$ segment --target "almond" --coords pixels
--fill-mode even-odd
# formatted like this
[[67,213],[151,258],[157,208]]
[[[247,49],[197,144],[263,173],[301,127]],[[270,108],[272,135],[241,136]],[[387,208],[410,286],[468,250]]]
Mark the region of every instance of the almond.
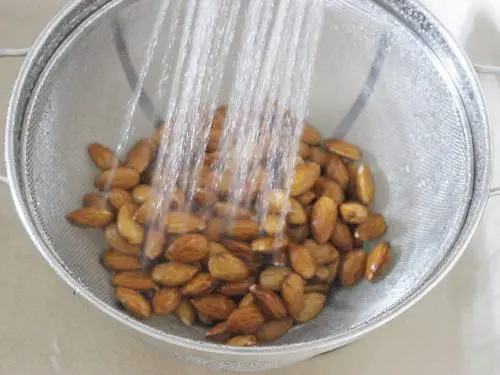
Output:
[[151,197],[150,197],[135,211],[133,219],[140,225],[144,225],[148,223],[154,219],[155,211],[153,198]]
[[143,204],[151,197],[153,193],[153,189],[151,186],[142,184],[144,185],[139,185],[134,188],[132,192],[132,194],[133,198],[138,205],[142,205]]
[[175,240],[169,247],[166,253],[166,257],[173,261],[185,263],[193,263],[199,261],[207,256],[209,251],[207,239],[203,236],[198,234],[187,234],[189,235],[184,235]]
[[292,198],[290,198],[289,203],[289,210],[287,214],[287,220],[289,224],[296,225],[302,225],[307,223],[308,219],[307,214],[303,206],[296,200]]
[[291,316],[297,316],[301,312],[304,305],[304,280],[299,275],[295,273],[290,273],[284,280],[281,287],[281,294],[287,306],[289,312]]
[[212,128],[218,129],[222,129],[224,126],[224,122],[226,117],[227,111],[227,106],[223,105],[218,107],[215,112],[212,121]]
[[264,323],[265,319],[264,315],[259,307],[252,305],[251,306],[243,307],[238,308],[231,313],[228,318],[227,323],[227,329],[233,333],[248,334],[256,332],[259,327]]
[[101,190],[107,188],[108,186],[112,188],[122,188],[127,190],[132,188],[138,185],[140,180],[140,176],[138,172],[133,169],[124,167],[118,167],[118,168],[105,171],[101,173],[98,177],[95,182],[95,186]]
[[144,230],[141,226],[132,219],[137,208],[134,204],[126,204],[120,208],[117,218],[117,228],[120,235],[124,238],[131,244],[136,245],[140,245],[144,240]]
[[209,318],[216,320],[226,320],[229,316],[236,308],[236,304],[232,300],[225,296],[221,295],[208,295],[192,299],[192,303],[197,310]]
[[154,281],[157,283],[165,286],[174,287],[182,286],[188,282],[199,272],[198,268],[192,265],[183,264],[181,263],[171,262],[157,265],[152,271],[151,275]]
[[361,160],[362,156],[362,152],[358,148],[351,144],[347,142],[340,140],[333,139],[329,139],[324,141],[325,147],[331,152],[341,157],[351,160],[357,161]]
[[383,275],[387,269],[390,264],[392,257],[390,246],[387,242],[381,242],[368,254],[366,263],[365,274],[365,278],[369,281],[373,281]]
[[127,311],[139,318],[147,318],[151,317],[152,310],[149,302],[138,292],[134,290],[127,288],[122,287],[118,287],[115,292],[118,300],[123,306]]
[[309,279],[313,277],[316,271],[317,267],[316,259],[311,252],[307,247],[300,245],[294,244],[289,246],[289,255],[291,264],[293,269],[301,276],[305,279]]
[[225,224],[224,220],[218,217],[213,217],[215,218],[212,218],[207,221],[206,228],[203,234],[210,241],[219,241],[224,234],[225,230]]
[[326,151],[320,147],[311,147],[310,150],[309,156],[309,160],[321,166],[322,167],[326,167],[327,164],[331,155]]
[[234,255],[244,260],[248,261],[252,261],[254,255],[252,250],[250,246],[246,243],[238,241],[226,239],[221,240],[221,244],[226,248]]
[[347,189],[349,182],[349,174],[346,166],[340,157],[335,155],[331,155],[327,164],[325,171],[325,176],[333,180],[339,184],[343,190]]
[[108,270],[116,272],[125,271],[132,271],[139,270],[141,266],[137,257],[125,254],[113,249],[110,249],[105,251],[102,255],[102,261],[104,265]]
[[151,277],[151,275],[138,271],[126,271],[117,274],[113,276],[112,281],[113,285],[116,286],[123,287],[135,290],[142,290],[155,289],[156,286]]
[[132,196],[127,190],[119,188],[113,188],[109,193],[109,200],[111,204],[116,210],[120,210],[121,207],[127,204],[132,204],[136,203]]
[[193,197],[194,201],[198,206],[203,207],[211,206],[217,203],[218,198],[215,192],[214,193],[211,189],[205,188],[197,188],[195,192]]
[[217,284],[217,280],[213,276],[208,273],[201,273],[197,275],[179,290],[183,295],[189,297],[193,297],[202,295],[210,293],[214,289],[216,288]]
[[344,197],[344,192],[342,188],[339,184],[332,180],[322,177],[317,180],[315,187],[315,191],[318,197],[325,196],[331,198],[336,204],[340,204],[344,201],[345,195]]
[[188,326],[192,326],[194,323],[196,319],[196,313],[190,301],[186,299],[183,299],[179,305],[176,311],[176,314],[183,323]]
[[314,204],[311,219],[311,230],[314,237],[318,243],[323,244],[328,241],[334,230],[337,218],[337,205],[330,197],[323,196]]
[[289,242],[288,237],[286,235],[278,237],[264,237],[254,240],[251,245],[253,251],[260,253],[272,253],[278,250],[283,250],[288,246]]
[[366,253],[362,249],[358,249],[352,251],[345,254],[340,270],[339,274],[339,278],[343,287],[350,287],[352,286],[362,279],[365,272],[366,258]]
[[300,195],[306,192],[312,188],[315,184],[321,172],[321,168],[318,164],[310,162],[306,162],[297,166],[295,170],[295,174],[291,188],[291,195],[295,197]]
[[312,146],[319,145],[321,142],[321,135],[320,133],[315,127],[308,123],[306,123],[304,127],[302,136],[301,140],[307,144]]
[[98,143],[93,143],[88,147],[88,151],[91,158],[97,167],[103,171],[111,169],[117,167],[119,164],[119,160],[115,155],[112,150]]
[[372,203],[374,197],[375,189],[372,172],[368,166],[364,164],[360,164],[356,171],[355,184],[357,197],[363,204],[368,205]]
[[219,342],[222,343],[226,342],[230,337],[230,333],[228,329],[228,323],[226,322],[222,322],[217,324],[210,329],[206,332],[205,337],[213,341]]
[[209,316],[199,311],[197,311],[197,315],[200,322],[205,325],[209,326],[213,326],[215,322],[215,319],[210,318]]
[[149,139],[142,139],[136,143],[132,149],[128,153],[125,165],[129,168],[133,169],[140,173],[144,172],[150,163],[152,159],[153,155],[152,144]]
[[327,295],[330,289],[330,285],[329,284],[321,283],[317,283],[315,284],[310,284],[305,286],[304,288],[304,292],[307,293],[315,292]]
[[268,208],[269,212],[277,214],[281,214],[283,212],[288,209],[288,202],[287,197],[284,191],[280,189],[275,189],[269,193],[268,200]]
[[362,241],[371,241],[376,239],[382,236],[386,233],[387,229],[387,225],[385,220],[383,216],[378,214],[373,214],[368,216],[368,218],[364,222],[357,226],[354,233],[354,237]]
[[152,303],[153,307],[154,313],[159,316],[163,316],[168,315],[174,312],[179,306],[182,298],[181,294],[178,289],[174,288],[165,288],[156,291],[154,295]]
[[335,246],[343,251],[351,251],[354,245],[354,241],[353,236],[349,228],[346,224],[339,222],[337,223],[330,239],[331,243]]
[[302,243],[307,237],[309,237],[310,232],[309,225],[303,225],[299,226],[290,226],[287,228],[287,232],[289,237],[291,241],[298,243]]
[[93,192],[94,193],[89,193],[85,194],[82,200],[84,208],[85,207],[91,207],[99,209],[106,209],[107,207],[107,202],[106,200],[101,194]]
[[266,322],[256,331],[255,335],[259,343],[267,343],[276,340],[282,336],[289,331],[293,324],[293,319],[285,319],[283,320],[274,320]]
[[287,310],[284,303],[279,296],[272,291],[263,287],[259,285],[254,285],[250,287],[250,291],[254,296],[262,309],[266,314],[276,319],[284,319],[287,315]]
[[247,279],[250,275],[250,271],[245,263],[241,260],[230,253],[226,251],[222,252],[214,253],[211,252],[208,266],[210,272],[215,278],[226,281],[239,281]]
[[299,147],[299,153],[298,153],[301,158],[306,159],[309,157],[310,153],[310,148],[306,143],[302,142],[301,143]]
[[322,265],[335,262],[339,260],[340,256],[339,251],[335,247],[328,243],[320,245],[313,240],[309,239],[304,242],[304,246],[306,246],[313,254],[318,264]]
[[318,268],[315,275],[316,279],[323,283],[332,283],[335,278],[337,274],[340,263],[340,259],[335,262],[327,265],[322,266]]
[[257,303],[253,294],[249,293],[247,293],[241,300],[238,307],[240,308],[248,306],[253,306],[251,305],[257,306]]
[[105,237],[107,242],[109,246],[125,254],[133,255],[137,256],[141,254],[141,250],[140,246],[136,245],[129,244],[118,232],[117,225],[114,223],[107,226],[105,230]]
[[315,199],[316,197],[316,193],[312,190],[310,190],[297,197],[297,201],[302,205],[306,206],[312,203]]
[[223,132],[221,129],[212,129],[209,136],[206,151],[209,152],[214,152],[218,150],[219,148],[220,139],[222,138]]
[[270,290],[277,291],[281,291],[282,284],[286,277],[292,272],[290,268],[284,267],[269,267],[260,273],[259,280],[260,285],[265,288]]
[[168,234],[181,234],[193,232],[200,232],[204,230],[206,226],[204,221],[201,217],[191,214],[179,212],[172,212],[165,216],[164,222],[165,224],[165,229]]
[[360,224],[367,220],[369,213],[368,207],[362,204],[355,202],[346,202],[340,205],[339,210],[341,216],[346,223],[351,224]]
[[272,236],[276,236],[281,234],[284,232],[286,225],[286,221],[284,217],[280,217],[279,215],[267,215],[264,219],[262,223],[262,228],[268,235]]
[[254,239],[259,236],[259,229],[257,225],[254,221],[250,220],[237,220],[228,225],[227,231],[227,235],[232,238],[237,240],[244,241],[249,241]]
[[109,211],[105,209],[101,208],[89,207],[85,207],[70,213],[66,215],[66,218],[71,224],[83,227],[98,228],[103,228],[111,222],[113,218],[113,214]]
[[320,293],[314,292],[304,293],[304,305],[301,311],[294,317],[296,321],[301,323],[305,323],[313,319],[320,313],[324,306],[326,301],[326,296]]
[[241,336],[236,336],[230,339],[226,342],[226,345],[232,346],[247,347],[254,346],[257,344],[257,340],[255,336],[253,335],[239,335]]
[[151,229],[147,232],[143,248],[143,252],[146,258],[151,259],[157,259],[163,254],[164,250],[165,238],[163,232],[158,230]]
[[242,296],[248,293],[250,286],[254,284],[255,282],[254,278],[250,278],[245,280],[233,282],[227,282],[219,288],[219,292],[224,295],[229,296]]
[[215,204],[215,211],[218,216],[225,217],[231,219],[235,218],[236,219],[249,219],[252,214],[249,210],[224,202],[219,202]]

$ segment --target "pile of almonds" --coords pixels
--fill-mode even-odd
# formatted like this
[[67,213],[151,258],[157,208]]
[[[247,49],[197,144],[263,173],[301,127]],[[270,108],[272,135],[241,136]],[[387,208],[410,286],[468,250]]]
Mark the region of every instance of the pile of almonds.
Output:
[[[157,131],[151,139],[140,140],[129,152],[125,161],[121,162],[109,148],[99,144],[89,145],[89,154],[100,171],[94,185],[101,191],[89,193],[83,197],[83,207],[66,216],[71,223],[83,227],[102,228],[109,247],[102,255],[102,263],[111,273],[117,299],[127,311],[139,318],[148,318],[153,314],[161,316],[175,314],[188,326],[198,321],[211,327],[206,333],[207,338],[230,345],[250,346],[275,340],[283,335],[296,323],[305,323],[316,317],[324,307],[331,286],[351,287],[362,279],[373,281],[383,274],[391,260],[390,246],[383,241],[372,246],[373,242],[385,234],[387,227],[384,217],[370,210],[374,194],[374,183],[370,168],[361,162],[363,152],[343,140],[321,138],[319,131],[309,124],[305,125],[290,198],[282,190],[274,190],[269,198],[269,215],[259,223],[255,212],[233,207],[227,200],[227,187],[223,182],[217,191],[209,190],[210,165],[217,152],[217,145],[225,115],[225,107],[220,107],[214,116],[204,169],[195,198],[196,204],[192,212],[187,213],[181,210],[185,202],[184,192],[177,190],[173,199],[173,210],[167,214],[160,230],[148,227],[154,201],[151,184],[153,166],[162,130]],[[279,218],[287,210],[285,226]]]

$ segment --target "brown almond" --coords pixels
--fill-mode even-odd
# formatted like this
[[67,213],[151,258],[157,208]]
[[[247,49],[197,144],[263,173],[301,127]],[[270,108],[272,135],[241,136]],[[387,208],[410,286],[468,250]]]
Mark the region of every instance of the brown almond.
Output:
[[211,206],[217,203],[218,199],[218,198],[215,192],[210,189],[206,188],[197,188],[194,194],[193,199],[196,205],[203,207]]
[[386,242],[382,242],[374,247],[372,251],[368,254],[366,263],[365,274],[365,278],[369,281],[373,281],[379,278],[384,274],[391,262],[392,258],[391,250],[389,244]]
[[269,193],[269,195],[267,199],[268,201],[268,208],[269,212],[277,214],[280,214],[286,210],[288,206],[288,200],[286,195],[284,191],[280,189],[275,189]]
[[252,293],[247,293],[241,300],[238,306],[240,308],[253,305],[257,306],[257,303],[255,298]]
[[278,250],[282,250],[286,248],[289,244],[289,240],[287,236],[283,235],[278,237],[262,237],[253,241],[251,245],[253,251],[259,253],[272,253]]
[[82,227],[97,228],[102,228],[108,225],[113,219],[113,214],[109,211],[105,209],[101,208],[89,207],[85,207],[70,213],[66,215],[66,219],[72,224]]
[[286,304],[288,311],[291,316],[297,316],[301,312],[304,305],[304,280],[299,275],[295,273],[290,273],[284,280],[281,287],[281,294]]
[[164,220],[165,225],[165,229],[168,234],[183,234],[193,232],[200,232],[205,230],[206,226],[205,221],[201,217],[191,214],[179,212],[172,212],[167,214]]
[[362,152],[358,148],[351,144],[345,141],[341,140],[334,139],[324,140],[325,147],[331,152],[341,157],[351,160],[358,161],[362,159]]
[[287,232],[289,237],[291,241],[298,243],[302,243],[308,236],[309,238],[310,232],[309,225],[303,225],[299,226],[290,226],[287,228]]
[[209,251],[207,239],[203,236],[198,234],[187,234],[176,239],[168,248],[165,256],[172,261],[184,263],[193,263],[199,261],[207,256]]
[[209,261],[208,266],[210,272],[215,278],[226,281],[239,281],[247,279],[250,275],[250,271],[247,265],[240,259],[230,253],[226,251],[224,252],[219,252],[215,253],[211,252]]
[[233,300],[225,296],[221,295],[216,295],[212,294],[212,295],[203,296],[192,299],[192,303],[197,310],[211,319],[218,320],[226,320],[232,312],[236,309],[236,305]]
[[346,189],[349,183],[349,174],[346,166],[340,157],[335,155],[331,155],[325,169],[325,175],[339,184],[344,191]]
[[293,319],[284,319],[282,320],[273,320],[266,322],[256,331],[255,335],[259,343],[266,343],[274,341],[278,339],[291,329],[290,328],[293,326]]
[[316,271],[317,267],[316,259],[312,253],[307,247],[300,245],[294,244],[289,245],[289,254],[291,265],[295,272],[296,272],[305,279],[309,279],[313,277]]
[[251,220],[237,220],[228,225],[227,231],[227,235],[232,238],[241,241],[250,241],[257,238],[259,235],[259,228],[255,222]]
[[339,260],[340,256],[339,251],[335,247],[328,243],[323,244],[321,245],[311,239],[309,239],[304,242],[304,246],[306,246],[313,254],[318,264],[322,265],[335,262]]
[[139,318],[147,318],[151,317],[152,311],[150,303],[138,292],[134,290],[127,288],[121,287],[117,287],[115,293],[118,300],[127,311]]
[[112,285],[119,287],[123,287],[135,290],[142,290],[155,289],[156,286],[152,279],[151,275],[138,271],[124,271],[117,274],[113,276],[112,281]]
[[364,204],[367,205],[371,204],[373,200],[375,192],[375,186],[372,173],[369,167],[364,164],[360,164],[357,169],[356,172],[355,182],[357,198]]
[[330,239],[331,243],[336,247],[343,251],[352,251],[354,244],[354,240],[351,231],[347,225],[338,221]]
[[289,224],[294,225],[303,225],[307,223],[308,221],[308,217],[306,212],[304,208],[296,199],[290,198],[289,203],[289,209],[287,215],[287,220]]
[[301,143],[299,147],[299,153],[298,153],[301,158],[306,159],[309,157],[310,153],[310,148],[306,143],[302,142]]
[[157,259],[163,254],[164,250],[165,238],[163,232],[158,230],[151,229],[146,233],[146,237],[144,242],[143,253],[146,258],[151,259]]
[[230,337],[230,333],[228,329],[228,324],[226,320],[225,322],[221,322],[217,324],[210,329],[205,333],[205,337],[213,341],[223,343],[227,341]]
[[220,129],[212,129],[209,136],[206,151],[209,152],[216,152],[219,148],[219,146],[220,140],[224,132]]
[[185,284],[191,280],[199,271],[199,270],[196,266],[174,262],[158,264],[152,271],[152,277],[155,282],[164,286],[175,287],[181,286]]
[[225,224],[224,220],[218,217],[213,217],[207,221],[206,228],[203,234],[210,241],[219,241],[224,234],[225,230]]
[[117,228],[120,235],[124,238],[131,244],[135,245],[139,245],[143,243],[144,239],[144,230],[141,226],[132,219],[137,208],[134,204],[126,204],[120,208],[117,218]]
[[95,182],[95,186],[101,190],[108,187],[115,188],[122,188],[127,190],[132,188],[138,185],[140,180],[140,176],[138,172],[133,169],[125,167],[117,167],[119,168],[103,171],[97,178]]
[[136,203],[132,196],[127,190],[119,188],[112,188],[109,193],[109,200],[111,204],[116,210],[120,210],[121,207],[127,204],[132,204]]
[[153,189],[151,186],[142,184],[135,187],[132,192],[132,196],[135,201],[138,205],[141,205],[145,203],[153,194]]
[[199,273],[185,285],[180,289],[181,294],[188,297],[194,297],[203,295],[209,293],[216,288],[217,284],[217,279],[208,273]]
[[213,326],[215,323],[215,319],[211,318],[207,315],[199,311],[196,312],[196,313],[199,320],[202,324],[209,326]]
[[337,218],[337,205],[331,198],[324,196],[314,203],[311,219],[311,230],[314,237],[319,244],[324,244],[328,241],[334,230]]
[[109,170],[118,166],[120,162],[113,152],[113,151],[99,143],[94,143],[88,146],[88,151],[90,156],[93,161],[98,168],[104,171]]
[[227,218],[232,219],[249,219],[252,214],[249,210],[224,202],[219,202],[215,204],[215,211],[218,216]]
[[116,272],[125,271],[133,271],[141,269],[140,263],[137,257],[125,254],[119,251],[112,249],[110,249],[105,251],[102,255],[102,261],[104,265],[108,270]]
[[285,229],[286,225],[286,221],[285,218],[278,215],[267,215],[264,219],[261,224],[262,228],[268,235],[273,236],[277,236],[283,233]]
[[192,326],[194,323],[196,319],[196,313],[194,308],[189,300],[185,299],[183,299],[179,305],[175,313],[184,324],[188,326]]
[[160,124],[155,126],[157,126],[157,128],[151,138],[151,141],[155,144],[157,148],[159,147],[162,141],[163,135],[166,127],[165,124]]
[[144,225],[148,223],[154,219],[155,212],[153,199],[150,197],[135,211],[133,219],[140,225]]
[[106,199],[99,193],[93,192],[92,193],[88,193],[84,195],[83,200],[82,198],[83,207],[91,207],[101,209],[106,209],[107,207],[107,203]]
[[226,117],[227,111],[227,106],[223,105],[217,108],[214,114],[214,116],[212,120],[212,128],[218,129],[222,129],[224,126],[224,122]]
[[234,255],[246,261],[249,261],[253,260],[254,254],[251,248],[251,246],[244,242],[226,239],[221,240],[221,244]]
[[316,198],[316,193],[312,190],[310,190],[297,197],[297,200],[301,205],[306,206],[312,203]]
[[250,278],[241,281],[227,282],[220,287],[219,290],[220,293],[227,296],[242,296],[248,293],[250,286],[255,283],[255,278]]
[[336,276],[340,262],[341,261],[336,261],[338,262],[318,267],[315,276],[318,281],[324,283],[332,283]]
[[247,347],[255,346],[257,343],[257,338],[253,335],[239,335],[241,336],[236,336],[230,339],[226,342],[226,345],[232,346]]
[[261,286],[267,289],[279,292],[281,290],[282,284],[286,277],[292,272],[290,268],[286,267],[279,267],[273,266],[266,269],[260,273],[259,278],[259,282]]
[[301,323],[305,323],[313,319],[320,313],[324,306],[326,302],[326,295],[316,292],[304,293],[304,305],[301,311],[294,317],[296,321]]
[[350,287],[352,286],[362,279],[365,272],[366,258],[366,254],[363,249],[359,249],[351,251],[345,254],[339,273],[339,278],[343,287]]
[[371,241],[376,239],[382,236],[386,233],[387,229],[387,225],[385,220],[383,216],[378,214],[373,214],[368,216],[368,217],[364,222],[357,226],[354,233],[354,237],[362,241]]
[[345,197],[344,192],[342,188],[339,184],[332,180],[322,177],[320,177],[317,181],[315,185],[315,191],[318,197],[325,196],[330,198],[339,205],[344,201]]
[[153,152],[151,140],[147,139],[143,139],[138,141],[128,153],[125,165],[129,168],[133,169],[140,173],[144,172],[150,163],[153,156]]
[[304,287],[304,292],[307,293],[315,292],[323,294],[328,294],[330,289],[330,284],[322,283],[316,283],[314,284],[309,284]]
[[262,309],[266,314],[276,319],[284,319],[287,315],[287,311],[286,307],[284,303],[279,296],[272,291],[263,287],[259,285],[254,285],[250,287],[250,291],[254,296]]
[[326,167],[327,164],[331,155],[326,151],[320,147],[311,147],[310,149],[309,160],[321,166],[322,167]]
[[296,167],[293,182],[291,188],[291,195],[295,197],[300,195],[306,192],[312,188],[315,184],[321,173],[321,169],[319,165],[315,163],[309,162],[305,162],[307,163],[300,164]]
[[368,207],[360,203],[350,201],[352,202],[346,202],[340,205],[339,210],[341,216],[344,221],[349,224],[360,224],[367,220],[369,215],[369,211]]
[[231,313],[228,318],[227,323],[227,328],[230,332],[240,334],[248,334],[256,332],[259,327],[264,323],[265,319],[264,315],[260,308],[254,305],[238,308]]
[[168,315],[174,312],[179,306],[181,302],[182,298],[181,294],[178,289],[174,288],[164,288],[156,291],[153,298],[152,302],[153,308],[154,313],[159,316],[163,316]]
[[125,254],[140,256],[141,252],[141,247],[137,245],[133,245],[128,243],[119,233],[116,224],[112,223],[106,227],[105,232],[105,236],[106,240],[110,247],[115,249]]
[[320,144],[321,142],[321,135],[320,133],[315,127],[308,123],[306,123],[304,127],[302,136],[301,138],[302,142],[303,142],[309,145],[315,146]]
[[204,163],[203,161],[204,166],[209,167],[214,167],[216,162],[220,159],[220,152],[218,151],[214,151],[216,152],[209,152],[205,154]]

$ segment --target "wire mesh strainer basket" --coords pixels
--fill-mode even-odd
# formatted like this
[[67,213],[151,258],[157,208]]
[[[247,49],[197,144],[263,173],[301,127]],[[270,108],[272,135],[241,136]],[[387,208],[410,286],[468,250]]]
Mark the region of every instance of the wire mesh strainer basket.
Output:
[[[370,287],[364,284],[332,294],[323,313],[311,323],[297,328],[272,345],[255,348],[229,348],[205,342],[201,328],[185,327],[174,319],[165,318],[142,322],[136,321],[117,308],[108,274],[100,264],[98,255],[105,245],[99,236],[70,227],[63,216],[77,205],[82,195],[90,189],[94,170],[84,155],[87,144],[96,141],[115,146],[134,78],[129,69],[139,65],[159,0],[80,0],[66,7],[41,34],[24,63],[13,93],[8,113],[6,136],[6,161],[9,181],[17,210],[26,229],[44,258],[73,289],[141,338],[179,358],[216,368],[248,370],[276,367],[302,360],[346,344],[393,318],[412,305],[436,284],[455,263],[470,239],[488,199],[492,166],[490,137],[483,97],[469,60],[431,15],[413,0],[328,0],[310,102],[310,119],[325,135],[345,137],[365,150],[378,187],[375,209],[387,217],[391,230],[389,237],[396,253],[394,266],[388,276]],[[155,125],[154,103],[145,93],[143,97],[142,126],[137,126],[129,142],[151,134]]]

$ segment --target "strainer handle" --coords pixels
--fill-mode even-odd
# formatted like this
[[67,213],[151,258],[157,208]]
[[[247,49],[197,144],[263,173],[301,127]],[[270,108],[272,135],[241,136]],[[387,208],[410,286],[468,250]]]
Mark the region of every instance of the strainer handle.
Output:
[[[0,58],[7,57],[23,57],[27,55],[30,49],[31,48],[23,48],[19,49],[11,48],[0,48]],[[4,184],[9,185],[9,182],[7,177],[3,175],[0,174],[0,183]]]

